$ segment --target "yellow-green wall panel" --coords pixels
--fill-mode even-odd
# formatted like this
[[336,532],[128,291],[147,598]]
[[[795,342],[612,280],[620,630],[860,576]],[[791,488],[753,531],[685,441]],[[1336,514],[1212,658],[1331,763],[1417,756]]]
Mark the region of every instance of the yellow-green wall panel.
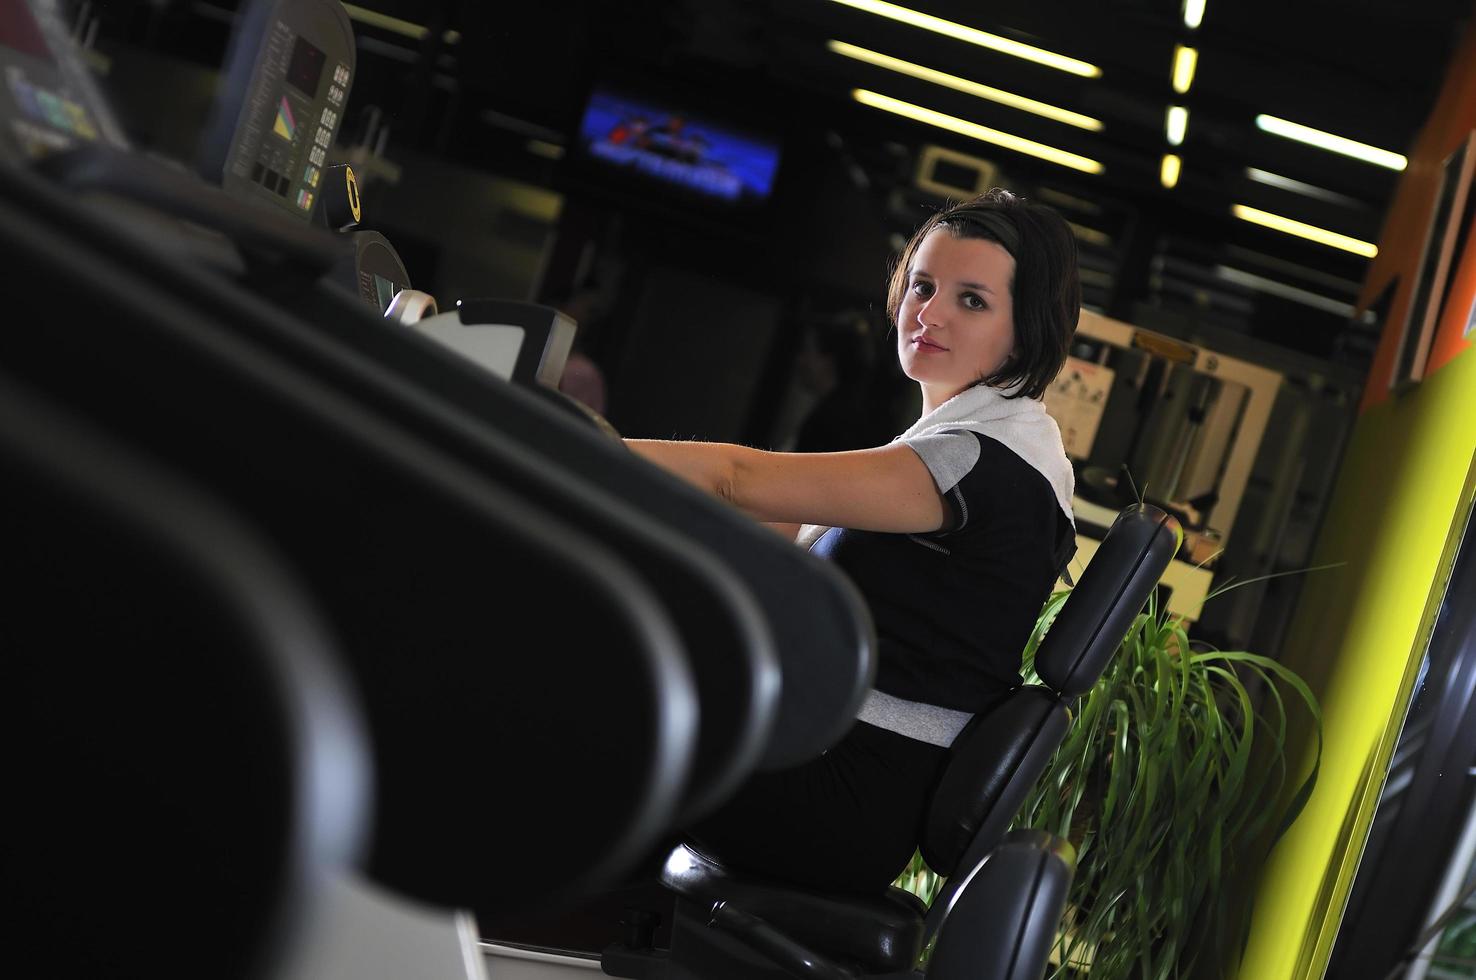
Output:
[[[1303,674],[1318,694],[1324,709],[1324,755],[1318,785],[1303,815],[1273,851],[1259,882],[1250,941],[1238,975],[1244,980],[1312,980],[1323,975],[1445,581],[1471,497],[1476,449],[1476,352],[1467,349],[1410,392],[1370,407],[1357,422],[1319,544],[1317,564],[1342,562],[1340,567],[1311,574],[1283,653],[1283,661]],[[1311,741],[1302,737],[1306,762],[1310,764]]]

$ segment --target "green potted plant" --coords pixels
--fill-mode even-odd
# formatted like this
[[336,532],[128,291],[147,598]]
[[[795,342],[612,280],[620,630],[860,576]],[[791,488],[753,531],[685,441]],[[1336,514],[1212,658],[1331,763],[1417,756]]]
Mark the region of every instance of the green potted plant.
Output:
[[[1240,947],[1246,917],[1235,903],[1220,900],[1245,856],[1261,853],[1260,842],[1283,829],[1301,810],[1316,778],[1316,765],[1279,817],[1276,808],[1289,770],[1284,748],[1290,694],[1310,713],[1320,733],[1320,710],[1309,688],[1295,673],[1263,655],[1206,649],[1189,641],[1183,622],[1149,600],[1095,687],[1076,704],[1070,729],[1045,775],[1025,801],[1014,826],[1043,829],[1071,840],[1079,859],[1049,977],[1089,974],[1093,980],[1168,980],[1215,968]],[[1034,652],[1069,593],[1060,591],[1046,604],[1024,655],[1024,676],[1032,684]],[[936,879],[917,856],[898,883],[929,902],[939,886]]]

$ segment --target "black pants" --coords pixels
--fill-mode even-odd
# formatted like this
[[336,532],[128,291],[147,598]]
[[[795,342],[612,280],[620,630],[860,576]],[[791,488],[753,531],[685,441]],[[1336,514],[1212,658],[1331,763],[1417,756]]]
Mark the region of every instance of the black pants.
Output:
[[732,868],[824,891],[878,894],[901,872],[917,847],[927,803],[948,751],[859,721],[841,742],[819,758],[794,768],[755,776],[716,812],[687,830],[698,847]]
[[672,847],[686,838],[734,869],[822,891],[874,895],[883,891],[904,867],[917,846],[927,803],[948,751],[859,721],[841,742],[818,759],[788,770],[756,775],[712,815],[663,843],[638,867],[624,886],[588,898],[579,907],[556,914],[478,916],[486,938],[532,945],[597,952],[622,938],[620,919],[629,907],[655,911],[664,919],[656,935],[657,946],[669,946],[674,897],[656,882],[661,865]]

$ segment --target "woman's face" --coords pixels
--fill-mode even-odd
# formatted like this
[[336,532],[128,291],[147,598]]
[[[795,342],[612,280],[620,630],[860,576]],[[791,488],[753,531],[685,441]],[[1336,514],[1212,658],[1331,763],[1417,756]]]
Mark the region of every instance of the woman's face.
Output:
[[954,237],[950,230],[942,226],[931,231],[916,250],[908,274],[907,287],[897,315],[898,353],[903,372],[922,387],[925,413],[994,372],[1003,364],[1016,345],[1010,288],[1016,262],[1002,246],[990,240]]

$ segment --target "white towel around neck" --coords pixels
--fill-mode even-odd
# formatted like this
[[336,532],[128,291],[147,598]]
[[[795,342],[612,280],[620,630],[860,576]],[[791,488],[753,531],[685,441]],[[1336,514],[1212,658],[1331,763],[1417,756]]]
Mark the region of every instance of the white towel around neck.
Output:
[[[1049,483],[1063,512],[1075,523],[1071,504],[1074,492],[1074,475],[1070,461],[1065,452],[1058,425],[1038,399],[1004,397],[1011,390],[976,384],[963,391],[921,418],[893,441],[899,441],[949,430],[964,429],[995,439],[1039,472]],[[830,528],[818,525],[803,525],[795,542],[807,549]]]

